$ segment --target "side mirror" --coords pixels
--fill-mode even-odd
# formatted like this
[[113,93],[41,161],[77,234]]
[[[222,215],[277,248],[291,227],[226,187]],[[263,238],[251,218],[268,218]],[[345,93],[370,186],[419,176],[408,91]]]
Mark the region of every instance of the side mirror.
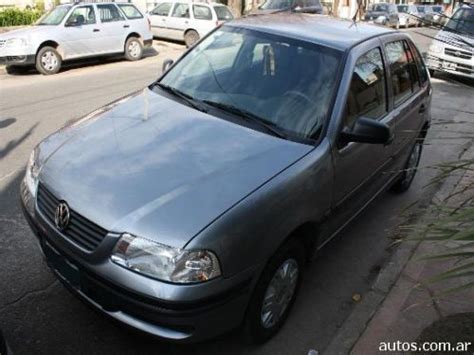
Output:
[[166,59],[163,63],[162,66],[162,70],[163,74],[165,72],[173,65],[174,61],[170,59]]
[[392,137],[390,129],[387,125],[383,123],[370,118],[364,117],[359,117],[356,121],[352,129],[344,128],[340,134],[340,141],[342,144],[346,144],[350,142],[354,142],[374,144],[388,144],[392,141]]

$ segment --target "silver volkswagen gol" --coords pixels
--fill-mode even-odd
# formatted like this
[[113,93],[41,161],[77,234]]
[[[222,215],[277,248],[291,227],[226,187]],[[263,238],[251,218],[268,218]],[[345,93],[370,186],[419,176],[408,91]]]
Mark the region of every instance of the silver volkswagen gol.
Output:
[[21,191],[25,214],[39,239],[45,258],[59,279],[80,298],[107,315],[134,328],[173,341],[199,341],[242,325],[251,340],[261,343],[275,334],[287,317],[303,278],[304,263],[355,217],[376,196],[387,188],[400,192],[408,188],[414,176],[430,120],[431,86],[428,73],[417,49],[407,35],[383,28],[315,15],[283,14],[252,17],[225,24],[197,43],[174,64],[167,63],[164,74],[149,87],[107,105],[48,137],[32,152]]

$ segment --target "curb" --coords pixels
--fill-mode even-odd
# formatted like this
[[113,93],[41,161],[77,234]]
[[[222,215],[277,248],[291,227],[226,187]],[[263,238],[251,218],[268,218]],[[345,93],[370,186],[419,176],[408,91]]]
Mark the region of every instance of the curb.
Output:
[[[342,326],[338,329],[330,342],[323,352],[325,354],[349,354],[386,297],[398,279],[406,264],[411,258],[422,241],[410,242],[404,241],[396,250],[380,272],[369,290],[360,303],[356,306],[352,312],[343,322]],[[463,175],[454,174],[448,177],[438,184],[439,187],[431,199],[428,200],[429,204],[443,200],[461,180]],[[459,159],[467,155],[472,145],[472,142],[467,142]],[[432,217],[432,213],[427,213],[415,218],[418,221],[423,221]],[[472,150],[470,156],[474,156]]]

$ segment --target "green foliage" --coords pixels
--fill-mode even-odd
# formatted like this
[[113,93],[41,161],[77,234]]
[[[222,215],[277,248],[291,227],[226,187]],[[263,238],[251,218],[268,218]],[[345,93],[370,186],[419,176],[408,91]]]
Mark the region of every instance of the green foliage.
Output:
[[36,10],[27,9],[23,10],[15,8],[8,8],[0,11],[0,27],[11,26],[31,25],[39,19],[43,13],[42,11]]

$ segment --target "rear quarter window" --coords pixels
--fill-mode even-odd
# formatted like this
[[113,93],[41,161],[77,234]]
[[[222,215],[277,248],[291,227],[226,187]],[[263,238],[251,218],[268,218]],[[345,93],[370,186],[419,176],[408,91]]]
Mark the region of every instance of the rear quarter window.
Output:
[[234,18],[232,14],[228,8],[224,6],[214,6],[214,9],[216,13],[217,17],[217,19],[222,21],[227,20],[231,20]]
[[122,11],[128,19],[139,19],[143,18],[143,16],[141,12],[133,5],[129,4],[120,4],[118,5]]
[[200,20],[212,20],[212,14],[210,9],[208,6],[200,5],[193,5],[193,10],[194,18]]

